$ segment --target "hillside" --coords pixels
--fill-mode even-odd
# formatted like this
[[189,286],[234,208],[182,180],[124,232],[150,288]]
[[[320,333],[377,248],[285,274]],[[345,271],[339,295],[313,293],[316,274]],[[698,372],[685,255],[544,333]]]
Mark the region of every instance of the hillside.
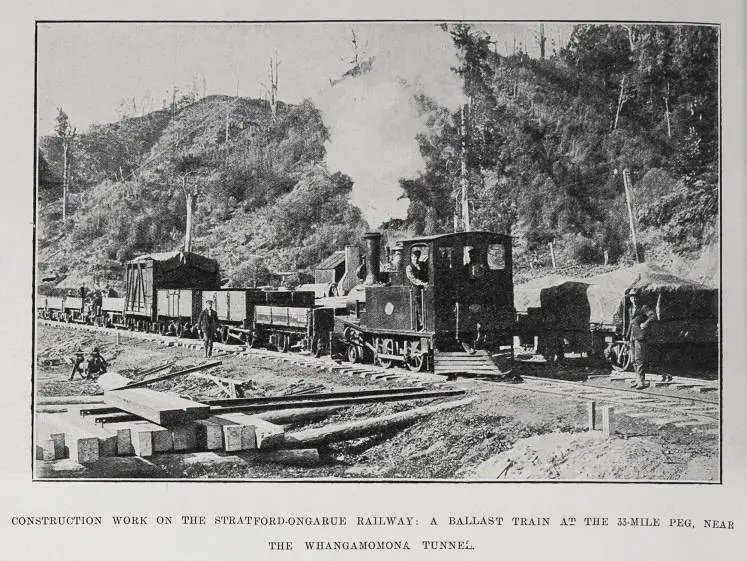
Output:
[[212,95],[180,109],[173,115],[167,110],[92,128],[77,140],[68,220],[64,227],[61,218],[61,186],[54,168],[61,168],[57,138],[43,138],[39,145],[50,179],[40,186],[39,266],[41,275],[74,272],[88,278],[105,270],[106,282],[118,282],[120,262],[142,253],[177,249],[183,244],[187,202],[180,186],[186,175],[188,188],[197,191],[193,250],[218,259],[224,272],[236,282],[269,282],[268,271],[306,269],[342,245],[358,239],[365,226],[359,211],[347,202],[351,184],[347,177],[328,173],[323,164],[327,132],[313,104],[280,105],[274,122],[267,101]]
[[[547,58],[533,59],[520,50],[508,58],[496,54],[486,33],[460,24],[448,28],[461,65],[454,69],[463,81],[468,107],[463,138],[460,112],[441,107],[426,91],[414,98],[424,125],[417,137],[424,166],[417,176],[399,180],[409,204],[406,219],[391,220],[382,226],[389,238],[452,231],[465,146],[471,227],[513,234],[517,280],[545,274],[550,266],[550,241],[559,265],[578,274],[634,261],[623,182],[624,169],[631,173],[640,255],[677,273],[714,285],[718,278],[718,30],[692,26],[576,26],[567,46]],[[61,209],[62,160],[61,137],[40,138],[39,267],[41,276],[75,273],[99,282],[119,282],[121,262],[143,252],[179,249],[184,240],[186,204],[182,186],[197,192],[193,250],[218,259],[223,272],[236,284],[271,281],[270,271],[310,271],[315,264],[346,243],[357,243],[368,224],[351,201],[352,179],[329,168],[324,156],[330,134],[319,109],[309,100],[295,106],[279,103],[275,120],[268,101],[210,95],[149,114],[91,128],[75,137],[68,218],[63,224]],[[365,78],[377,62],[368,59],[368,66],[348,72],[336,84]],[[370,166],[388,165],[372,157]]]

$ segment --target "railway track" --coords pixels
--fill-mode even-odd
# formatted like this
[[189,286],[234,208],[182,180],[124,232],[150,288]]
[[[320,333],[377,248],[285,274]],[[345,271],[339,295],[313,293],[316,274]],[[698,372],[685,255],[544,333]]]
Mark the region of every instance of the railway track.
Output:
[[529,376],[522,376],[524,384],[505,384],[500,386],[516,390],[554,395],[588,402],[593,401],[601,405],[613,405],[615,414],[634,418],[638,418],[660,427],[671,425],[709,434],[718,434],[720,417],[720,406],[718,401],[704,399],[693,396],[681,396],[621,388],[611,388],[596,386],[587,383],[552,379]]
[[[660,427],[667,425],[690,428],[695,432],[719,434],[720,406],[717,400],[712,400],[686,395],[675,395],[629,389],[596,386],[592,383],[561,380],[523,375],[523,383],[500,383],[480,378],[474,381],[508,391],[520,391],[547,394],[580,401],[594,401],[601,405],[612,405],[616,415],[638,418]],[[446,383],[445,376],[429,373],[418,373],[395,367],[389,368],[368,364],[355,364],[338,362],[328,357],[318,357],[297,353],[284,353],[265,349],[215,343],[213,357],[228,356],[242,356],[306,367],[355,377],[386,381],[405,381],[411,384],[433,385]],[[153,341],[166,346],[177,346],[201,350],[202,343],[193,339],[179,339],[158,334],[133,331],[125,331],[82,324],[69,324],[45,320],[37,320],[40,324],[63,328],[104,333],[111,335],[118,333],[120,337]],[[688,384],[680,382],[685,388],[695,385],[716,389],[718,385],[711,383]]]

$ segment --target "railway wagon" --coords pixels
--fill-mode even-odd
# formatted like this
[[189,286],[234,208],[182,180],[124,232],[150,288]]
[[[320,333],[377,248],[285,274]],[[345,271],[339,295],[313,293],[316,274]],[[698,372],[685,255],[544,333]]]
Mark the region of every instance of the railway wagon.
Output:
[[63,296],[59,297],[49,296],[37,296],[37,306],[38,316],[43,319],[66,322],[86,322],[87,311],[81,298],[77,297]]
[[[357,316],[337,316],[335,328],[346,345],[348,359],[353,362],[372,360],[385,367],[401,362],[416,371],[426,369],[445,374],[452,372],[471,372],[501,375],[508,373],[513,359],[513,331],[514,321],[511,238],[501,234],[474,231],[417,238],[402,241],[402,258],[388,272],[388,284],[381,283],[378,267],[380,260],[380,233],[366,233],[368,273],[365,283],[365,309]],[[412,283],[408,274],[408,264],[417,264],[413,270],[419,269],[422,287]]]
[[266,293],[266,303],[254,306],[254,321],[248,342],[252,346],[260,345],[274,347],[282,353],[292,349],[312,352],[317,355],[330,349],[330,335],[333,331],[335,308],[318,303],[312,291],[273,291]]
[[[217,261],[189,252],[169,252],[144,255],[125,263],[125,291],[123,311],[123,324],[130,329],[164,331],[166,327],[163,320],[159,320],[159,291],[184,289],[203,290],[217,290],[221,286]],[[179,299],[178,308],[188,305]]]
[[[538,308],[528,308],[526,315],[519,316],[517,332],[523,335],[533,335],[537,341],[537,351],[550,360],[555,357],[562,357],[565,352],[584,353],[600,360],[607,359],[612,367],[619,370],[629,369],[631,365],[629,349],[625,337],[630,321],[630,304],[627,294],[634,288],[639,292],[642,303],[650,307],[656,314],[656,320],[650,324],[646,334],[649,344],[649,362],[653,364],[691,363],[695,359],[703,360],[702,367],[715,362],[718,337],[718,291],[668,273],[647,264],[640,264],[587,279],[559,281],[541,287]],[[523,287],[516,292],[526,292]]]

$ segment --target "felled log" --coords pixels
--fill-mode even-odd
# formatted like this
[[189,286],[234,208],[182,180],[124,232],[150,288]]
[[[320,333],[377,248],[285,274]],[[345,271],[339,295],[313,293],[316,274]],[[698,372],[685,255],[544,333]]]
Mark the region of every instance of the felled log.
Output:
[[304,467],[316,465],[320,463],[320,455],[317,449],[296,449],[292,450],[270,450],[266,451],[250,450],[229,453],[221,452],[202,452],[179,454],[158,454],[147,459],[164,470],[172,477],[179,477],[188,469],[198,466],[206,468],[216,468],[222,466],[247,466],[258,463],[273,463]]
[[163,469],[140,457],[102,457],[93,462],[82,465],[72,460],[64,460],[52,462],[36,462],[36,476],[43,479],[66,478],[161,478],[169,476]]
[[407,411],[374,418],[329,425],[285,434],[283,441],[277,447],[286,448],[308,448],[385,432],[404,427],[421,419],[439,412],[464,406],[473,402],[474,398],[464,399],[416,408]]
[[44,405],[57,405],[98,404],[104,404],[104,399],[103,395],[96,396],[82,395],[80,396],[70,396],[48,397],[43,397],[37,398],[36,403],[37,406]]
[[328,417],[344,409],[344,406],[304,408],[273,411],[257,414],[256,417],[275,424],[291,424],[301,422],[320,420]]

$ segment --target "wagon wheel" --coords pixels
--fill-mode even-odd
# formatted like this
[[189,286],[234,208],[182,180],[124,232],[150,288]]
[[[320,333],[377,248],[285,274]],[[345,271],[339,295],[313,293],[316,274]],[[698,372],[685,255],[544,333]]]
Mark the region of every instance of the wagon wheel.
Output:
[[277,340],[276,347],[279,352],[284,353],[288,351],[289,343],[289,337],[285,334],[279,334]]
[[348,343],[346,354],[348,362],[355,363],[359,362],[361,358],[361,354],[358,346],[353,343]]
[[385,368],[391,368],[393,365],[393,361],[390,359],[385,359],[379,358],[378,353],[391,355],[394,354],[394,343],[392,339],[387,338],[382,340],[380,339],[377,345],[377,361],[379,365]]
[[623,342],[615,343],[610,350],[609,359],[610,364],[615,371],[621,371],[623,372],[628,370],[632,362],[632,358],[628,344]]
[[418,372],[423,371],[425,364],[425,356],[423,355],[418,342],[410,342],[407,347],[406,364],[411,371]]

